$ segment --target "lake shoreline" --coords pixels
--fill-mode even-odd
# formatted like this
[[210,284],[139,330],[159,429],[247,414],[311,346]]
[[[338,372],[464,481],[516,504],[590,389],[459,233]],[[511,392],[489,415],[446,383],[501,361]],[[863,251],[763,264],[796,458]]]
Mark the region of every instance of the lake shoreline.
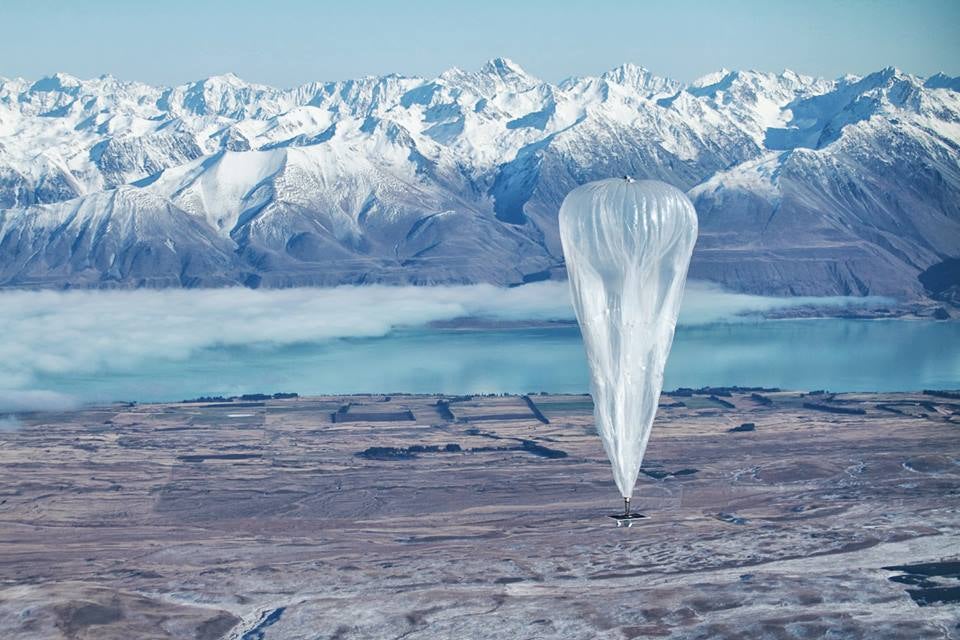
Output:
[[[572,321],[472,318],[457,321],[391,329],[382,334],[299,341],[204,345],[162,354],[153,346],[127,342],[128,354],[89,352],[97,358],[71,367],[41,368],[46,360],[11,360],[31,367],[26,383],[0,390],[0,414],[119,401],[170,402],[198,396],[239,396],[271,390],[293,391],[303,395],[384,392],[462,394],[586,393],[591,385],[578,325]],[[665,373],[664,389],[731,386],[829,390],[844,392],[904,392],[960,387],[960,355],[951,345],[960,345],[960,323],[910,319],[755,318],[738,321],[678,325]]]
[[[67,409],[60,409],[7,412],[0,410],[0,418],[10,417],[27,420],[39,419],[46,415],[63,415],[91,411],[111,411],[163,406],[190,406],[207,409],[252,410],[261,411],[272,403],[287,400],[298,402],[338,399],[339,412],[345,414],[354,406],[366,405],[372,401],[386,403],[409,399],[437,398],[437,412],[446,419],[456,419],[449,409],[450,404],[471,401],[482,402],[487,399],[519,400],[527,404],[536,419],[549,424],[536,403],[561,398],[575,398],[577,404],[592,404],[591,393],[566,393],[558,392],[445,394],[432,392],[361,392],[346,394],[301,394],[289,391],[273,392],[255,392],[232,396],[197,395],[177,401],[161,400],[91,402]],[[804,408],[831,413],[851,413],[863,416],[863,411],[848,411],[841,405],[850,403],[841,398],[845,396],[920,396],[914,404],[932,411],[931,405],[944,404],[949,408],[954,405],[955,413],[948,420],[960,425],[960,387],[952,388],[892,391],[833,391],[826,389],[805,390],[763,386],[726,385],[694,388],[684,387],[662,390],[660,398],[659,410],[698,405],[733,408],[725,398],[744,396],[758,406],[771,406],[770,394],[784,395],[803,399]],[[385,421],[414,420],[413,416],[384,414]],[[902,414],[881,403],[876,405],[879,410]],[[230,418],[248,418],[255,414],[226,414]],[[339,422],[334,412],[331,422]],[[357,421],[340,419],[339,423]]]
[[[960,309],[951,308],[947,305],[917,303],[879,307],[861,307],[854,305],[846,307],[812,305],[745,312],[717,322],[718,324],[782,320],[887,320],[960,322]],[[528,328],[573,327],[578,325],[575,319],[508,319],[471,316],[432,321],[424,326],[433,329],[455,329],[488,330]],[[689,324],[684,326],[694,326],[713,323],[708,321]]]

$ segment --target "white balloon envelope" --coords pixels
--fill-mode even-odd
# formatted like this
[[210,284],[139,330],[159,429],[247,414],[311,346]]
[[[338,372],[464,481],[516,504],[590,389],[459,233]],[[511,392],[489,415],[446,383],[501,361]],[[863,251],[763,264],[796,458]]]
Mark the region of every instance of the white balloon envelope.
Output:
[[652,428],[663,383],[664,368],[671,347],[691,255],[697,236],[697,217],[693,205],[682,191],[663,182],[620,178],[587,183],[568,193],[559,212],[559,228],[575,313],[581,328],[590,371],[596,426],[613,468],[614,479],[628,507]]

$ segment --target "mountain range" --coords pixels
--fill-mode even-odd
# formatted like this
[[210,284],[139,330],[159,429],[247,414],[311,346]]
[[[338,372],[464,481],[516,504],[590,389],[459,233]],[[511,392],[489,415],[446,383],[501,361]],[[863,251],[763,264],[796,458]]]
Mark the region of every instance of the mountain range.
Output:
[[910,300],[938,293],[924,287],[923,272],[960,257],[960,79],[939,74],[923,79],[890,67],[868,75],[826,80],[793,73],[721,70],[686,85],[628,63],[596,77],[573,78],[554,84],[537,79],[509,59],[498,58],[474,72],[453,68],[432,79],[391,75],[281,89],[246,82],[230,73],[167,89],[105,76],[87,81],[61,73],[34,81],[0,78],[0,287],[280,287],[375,282],[417,284],[490,282],[504,286],[565,276],[556,215],[566,192],[589,180],[623,175],[664,180],[686,191],[697,208],[701,232],[689,275],[739,291],[780,295],[881,295]]

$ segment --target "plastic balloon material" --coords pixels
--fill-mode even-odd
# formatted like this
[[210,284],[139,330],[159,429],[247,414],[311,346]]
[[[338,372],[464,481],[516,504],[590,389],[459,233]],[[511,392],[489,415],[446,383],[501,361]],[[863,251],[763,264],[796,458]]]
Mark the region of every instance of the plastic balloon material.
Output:
[[591,374],[591,388],[597,429],[613,468],[614,478],[623,498],[630,499],[651,432],[663,383],[664,369],[673,338],[690,259],[697,236],[698,224],[694,206],[682,191],[665,183],[621,178],[587,183],[568,193],[559,212],[560,234],[576,316],[580,325]]

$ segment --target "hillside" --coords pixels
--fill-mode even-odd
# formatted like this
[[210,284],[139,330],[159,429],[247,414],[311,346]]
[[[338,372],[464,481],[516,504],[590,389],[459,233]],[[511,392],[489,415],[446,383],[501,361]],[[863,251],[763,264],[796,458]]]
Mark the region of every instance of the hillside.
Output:
[[86,81],[60,74],[39,80],[0,79],[0,287],[190,287],[235,285],[277,287],[372,282],[421,284],[488,282],[504,285],[564,275],[555,215],[566,192],[585,181],[619,175],[661,179],[687,190],[697,208],[702,230],[690,275],[742,291],[778,295],[885,295],[912,300],[927,294],[918,274],[960,254],[960,79],[937,75],[924,80],[893,69],[830,81],[797,75],[723,70],[687,85],[627,64],[596,77],[570,79],[556,85],[534,78],[512,61],[495,58],[476,72],[450,69],[433,80],[393,75],[278,89],[224,75],[168,89],[106,77]]

